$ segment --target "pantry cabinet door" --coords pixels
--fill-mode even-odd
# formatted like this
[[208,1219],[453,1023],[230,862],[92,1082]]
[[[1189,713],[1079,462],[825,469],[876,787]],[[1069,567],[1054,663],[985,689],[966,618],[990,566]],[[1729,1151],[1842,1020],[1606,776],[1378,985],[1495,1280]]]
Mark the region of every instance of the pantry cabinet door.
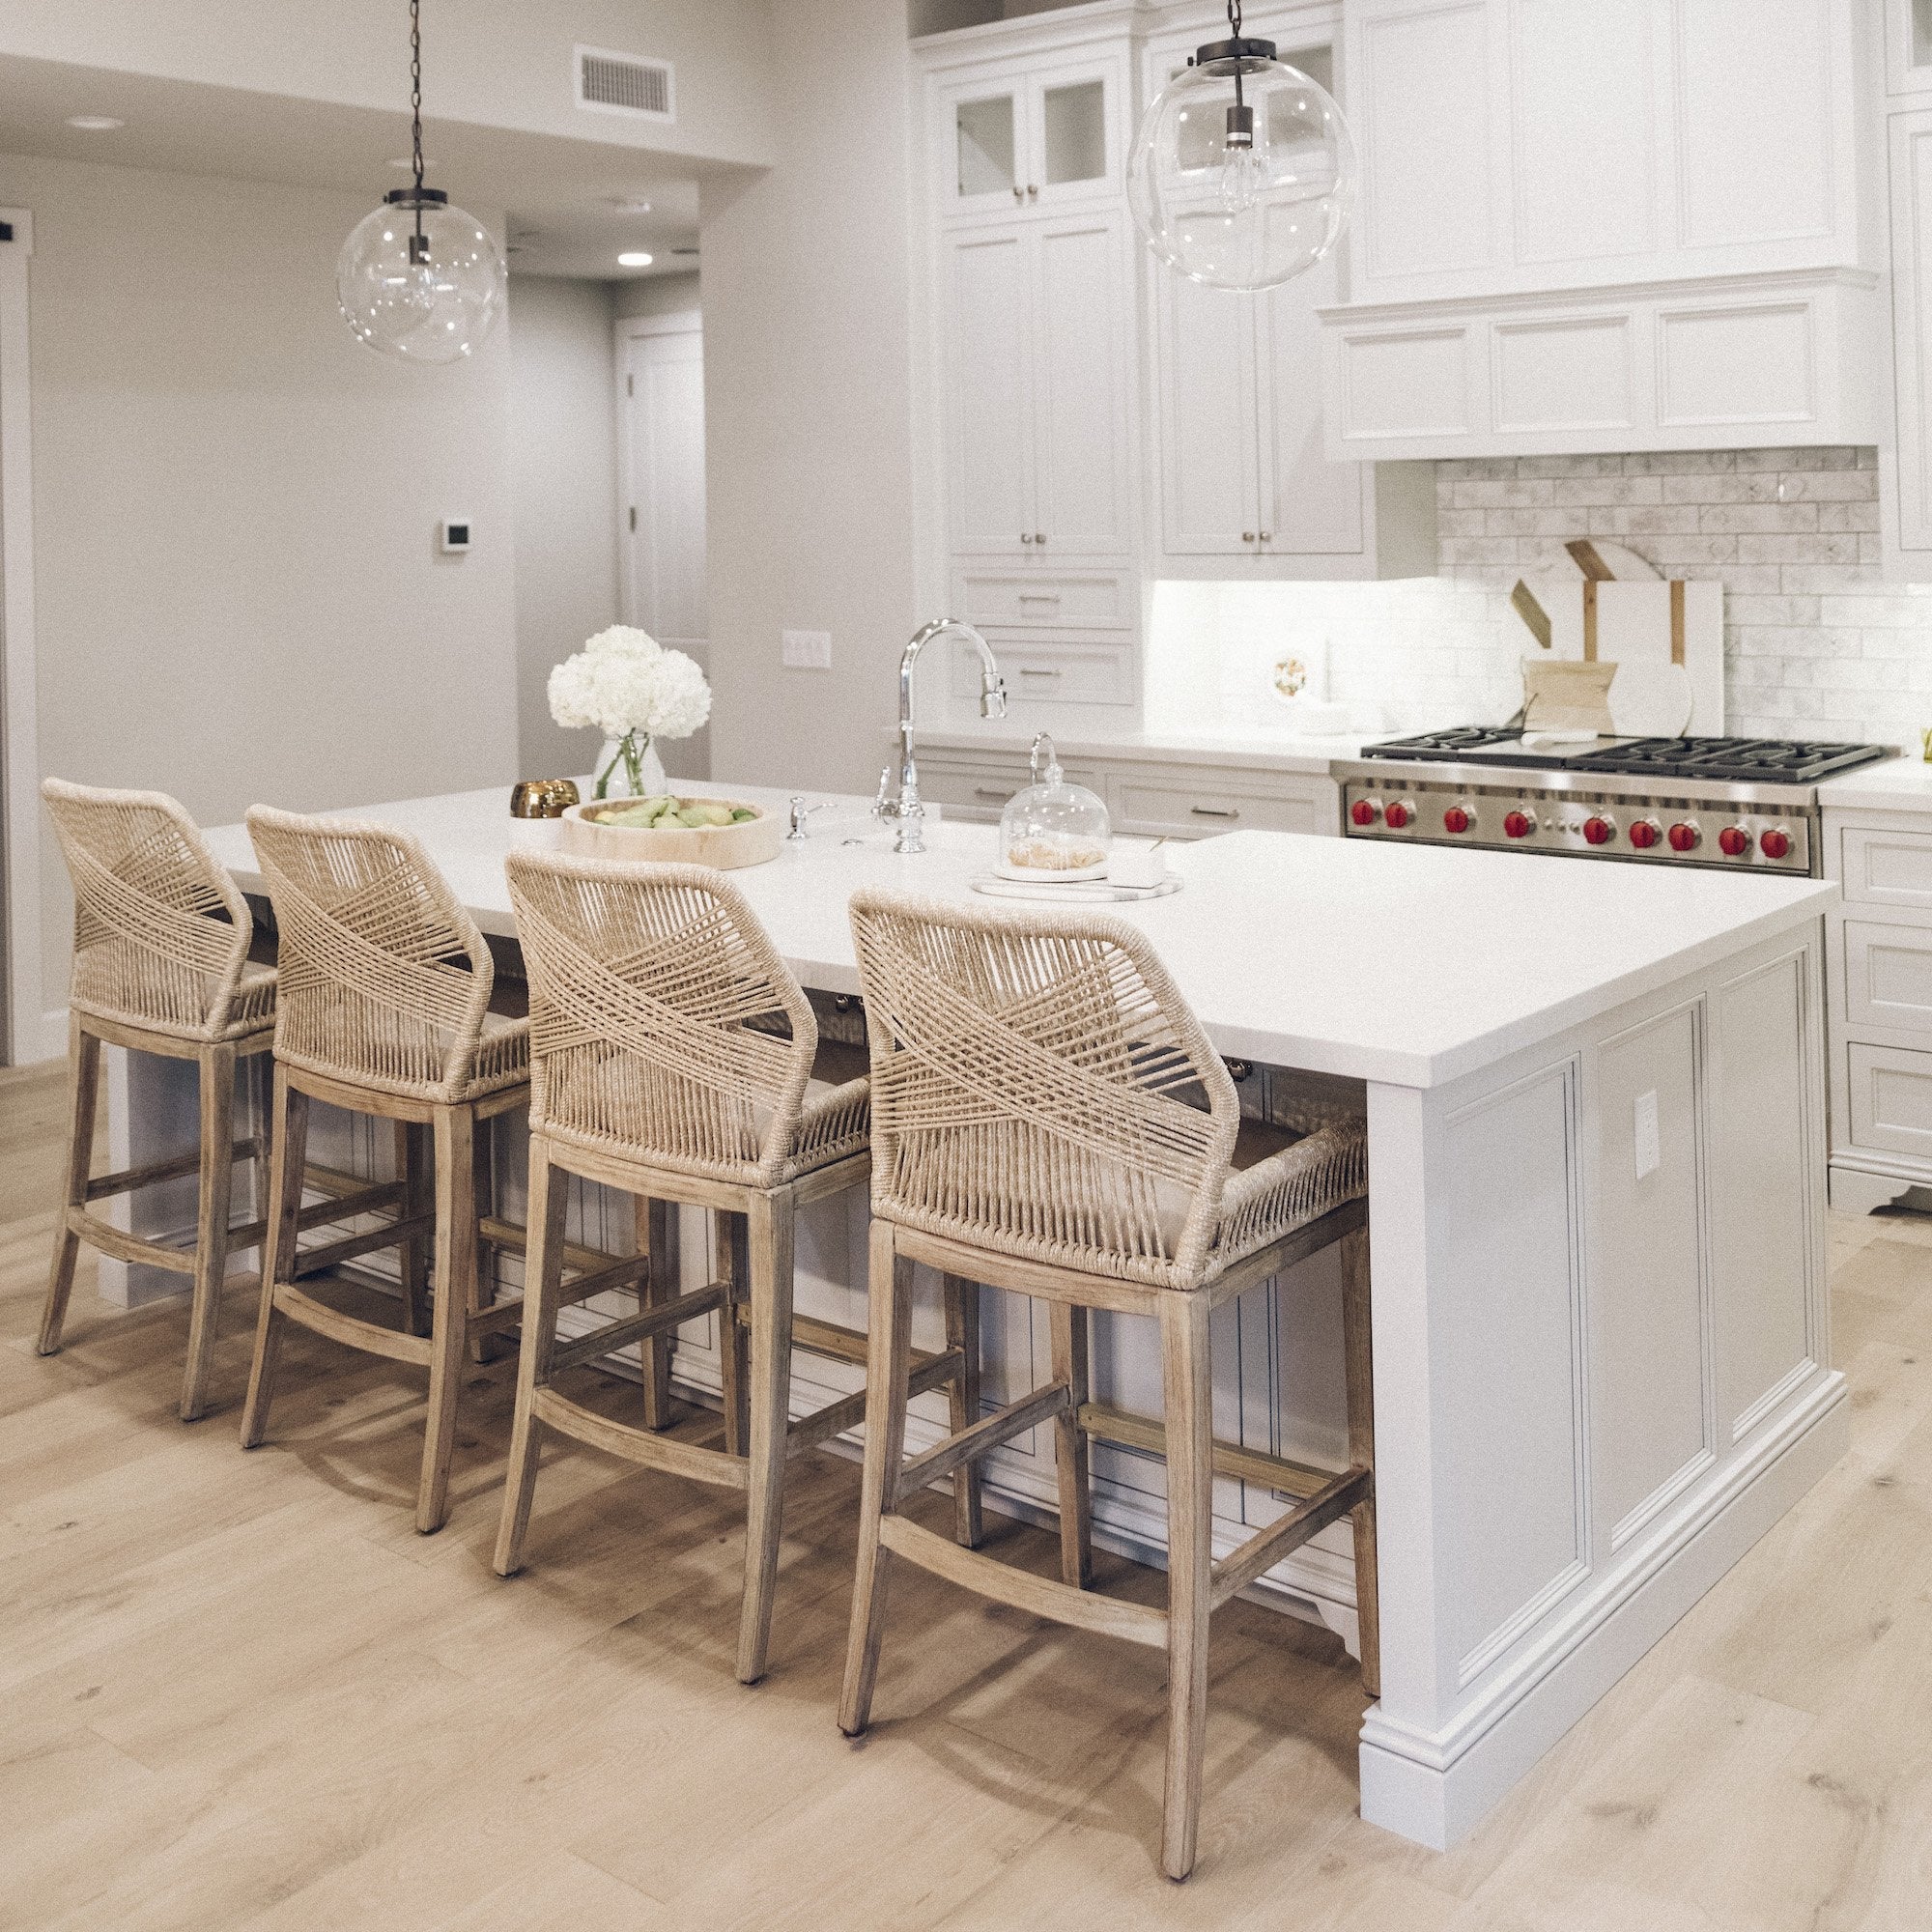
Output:
[[1266,514],[1260,549],[1264,554],[1359,555],[1368,538],[1365,500],[1372,472],[1367,465],[1329,461],[1324,451],[1321,328],[1316,309],[1338,300],[1336,262],[1331,255],[1298,278],[1267,293],[1258,311],[1262,501]]
[[1109,211],[1036,222],[1031,228],[1036,502],[1035,550],[1050,562],[1063,556],[1122,554],[1132,550],[1131,400],[1136,380],[1130,315],[1131,273],[1122,215]]
[[1887,462],[1896,464],[1895,529],[1887,534],[1915,566],[1922,566],[1932,548],[1932,109],[1890,117],[1890,196],[1897,427],[1895,450],[1887,452]]
[[941,338],[945,344],[949,463],[949,514],[954,554],[1030,555],[1036,524],[1031,478],[1032,422],[1028,319],[1031,311],[1028,233],[1019,226],[953,232],[943,242]]
[[1208,288],[1162,269],[1155,274],[1156,373],[1162,454],[1161,548],[1171,555],[1255,555],[1260,527],[1255,296]]

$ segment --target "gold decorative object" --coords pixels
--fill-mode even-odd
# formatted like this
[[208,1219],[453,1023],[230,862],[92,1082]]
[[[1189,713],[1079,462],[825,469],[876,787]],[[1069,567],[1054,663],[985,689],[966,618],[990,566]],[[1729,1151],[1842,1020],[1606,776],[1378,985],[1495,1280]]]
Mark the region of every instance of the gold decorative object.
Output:
[[522,781],[515,784],[510,795],[510,816],[521,819],[559,819],[568,808],[580,802],[580,790],[573,779],[540,779]]

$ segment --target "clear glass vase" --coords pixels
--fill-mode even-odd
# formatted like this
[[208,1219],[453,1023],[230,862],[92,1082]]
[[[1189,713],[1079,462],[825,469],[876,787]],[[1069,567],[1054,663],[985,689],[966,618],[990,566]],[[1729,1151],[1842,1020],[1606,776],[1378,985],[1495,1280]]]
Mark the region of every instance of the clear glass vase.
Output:
[[595,771],[594,798],[658,796],[669,791],[668,780],[649,734],[633,731],[620,738],[608,738],[599,752]]

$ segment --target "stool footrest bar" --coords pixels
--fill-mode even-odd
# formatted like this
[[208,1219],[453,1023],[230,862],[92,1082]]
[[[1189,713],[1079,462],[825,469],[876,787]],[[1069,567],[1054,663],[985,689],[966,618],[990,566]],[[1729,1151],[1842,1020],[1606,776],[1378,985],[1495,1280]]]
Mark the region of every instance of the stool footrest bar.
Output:
[[1168,1617],[1162,1610],[1087,1591],[1009,1565],[926,1529],[903,1517],[888,1515],[879,1522],[882,1545],[920,1567],[1021,1611],[1158,1648],[1167,1644]]
[[[865,1422],[867,1393],[864,1388],[790,1424],[787,1435],[787,1455],[796,1455]],[[914,1370],[907,1384],[909,1399],[948,1382],[964,1370],[964,1355],[955,1350],[923,1359]]]
[[176,1273],[192,1274],[196,1264],[195,1250],[175,1248],[123,1231],[80,1207],[68,1207],[65,1211],[66,1227],[104,1254],[126,1263],[155,1265]]
[[540,1386],[531,1393],[531,1414],[547,1425],[584,1443],[629,1461],[718,1486],[742,1490],[748,1487],[748,1463],[721,1449],[702,1446],[611,1421],[569,1401],[551,1388]]
[[[201,1160],[199,1149],[151,1163],[92,1178],[86,1184],[85,1199],[91,1201],[130,1191],[198,1172]],[[254,1158],[265,1150],[264,1137],[256,1136],[233,1142],[231,1151],[232,1159],[238,1163]]]
[[[1334,1479],[1335,1471],[1307,1465],[1216,1438],[1211,1446],[1215,1474],[1249,1481],[1302,1499],[1322,1492]],[[1077,1416],[1083,1433],[1098,1442],[1165,1456],[1166,1435],[1164,1424],[1103,1405],[1082,1404]]]
[[723,1304],[726,1291],[724,1284],[713,1284],[630,1317],[618,1319],[570,1342],[553,1346],[549,1368],[552,1376],[580,1363],[606,1355],[634,1342],[647,1339],[717,1309]]
[[292,1319],[314,1331],[346,1346],[416,1366],[429,1367],[432,1345],[430,1338],[407,1335],[334,1309],[289,1283],[279,1283],[273,1290],[275,1306]]
[[1345,1516],[1373,1493],[1373,1474],[1357,1466],[1335,1476],[1323,1490],[1302,1502],[1276,1522],[1259,1532],[1213,1567],[1210,1608],[1216,1608],[1331,1523]]
[[1037,1390],[950,1436],[900,1465],[894,1492],[895,1501],[999,1447],[1019,1434],[1067,1411],[1073,1404],[1069,1385],[1059,1381]]
[[292,1273],[299,1277],[319,1273],[361,1255],[396,1245],[416,1235],[432,1236],[437,1222],[432,1212],[412,1217],[390,1220],[376,1228],[298,1252],[292,1259]]

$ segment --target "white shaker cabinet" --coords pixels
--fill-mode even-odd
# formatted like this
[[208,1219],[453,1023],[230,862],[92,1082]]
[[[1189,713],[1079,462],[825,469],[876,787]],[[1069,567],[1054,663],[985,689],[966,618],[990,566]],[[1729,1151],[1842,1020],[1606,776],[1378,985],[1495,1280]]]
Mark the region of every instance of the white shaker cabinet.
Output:
[[1932,580],[1932,107],[1890,116],[1889,128],[1895,402],[1894,434],[1882,450],[1883,501],[1886,506],[1885,545],[1889,574],[1910,580]]
[[1346,0],[1346,104],[1362,155],[1362,193],[1349,302],[1323,312],[1330,456],[1471,456],[1873,440],[1882,398],[1873,373],[1880,329],[1877,159],[1867,85],[1877,0]]
[[1132,387],[1130,276],[1122,217],[1116,210],[953,228],[943,237],[941,338],[948,388],[949,521],[954,556],[1085,557],[1116,555],[1131,551],[1133,515],[1126,398]]
[[1064,61],[1019,72],[975,77],[941,89],[934,165],[942,215],[994,214],[1065,206],[1117,194],[1128,131],[1117,62],[1106,58]]

